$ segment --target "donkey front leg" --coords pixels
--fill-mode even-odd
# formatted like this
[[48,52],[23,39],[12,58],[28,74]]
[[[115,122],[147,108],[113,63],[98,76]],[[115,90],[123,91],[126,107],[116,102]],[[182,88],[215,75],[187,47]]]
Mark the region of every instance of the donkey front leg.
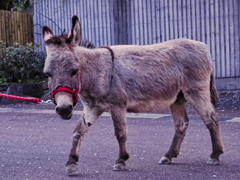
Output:
[[66,164],[66,173],[72,173],[78,170],[77,161],[78,163],[79,156],[80,146],[84,136],[87,132],[89,128],[97,119],[102,113],[102,111],[96,108],[89,109],[84,107],[83,113],[81,118],[74,131],[73,138],[72,147],[69,156],[69,158]]
[[185,136],[186,131],[189,123],[189,119],[188,119],[185,107],[185,103],[183,102],[175,102],[174,104],[170,106],[170,109],[173,116],[175,128],[175,134],[171,145],[170,148],[166,154],[160,159],[159,164],[169,164],[172,162],[172,158],[177,156],[178,155],[180,151],[180,147],[183,140]]
[[127,136],[127,132],[126,115],[126,110],[125,108],[117,107],[113,107],[110,112],[113,120],[115,130],[115,134],[118,141],[120,150],[119,154],[119,158],[116,161],[113,167],[113,170],[118,171],[125,170],[126,165],[125,162],[129,157],[129,154],[126,147]]

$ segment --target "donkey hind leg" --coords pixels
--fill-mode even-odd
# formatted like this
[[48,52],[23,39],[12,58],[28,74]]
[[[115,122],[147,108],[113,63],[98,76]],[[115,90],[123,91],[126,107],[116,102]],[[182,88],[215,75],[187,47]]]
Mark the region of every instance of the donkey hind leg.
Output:
[[221,137],[220,130],[218,122],[218,118],[216,113],[211,102],[210,97],[209,95],[202,93],[197,93],[199,94],[190,95],[188,96],[187,101],[193,106],[196,111],[200,116],[204,122],[210,133],[212,144],[212,152],[210,156],[210,159],[206,161],[207,164],[212,165],[216,165],[220,164],[219,157],[224,151],[223,145]]
[[179,153],[181,144],[184,138],[186,130],[187,130],[189,122],[189,119],[188,119],[185,107],[185,102],[181,101],[178,101],[176,102],[170,106],[170,109],[173,116],[175,129],[175,135],[174,135],[172,143],[167,153],[165,153],[161,159],[160,158],[159,164],[169,164],[172,162],[172,158],[177,156]]
[[102,113],[102,112],[97,109],[90,109],[84,108],[83,113],[80,120],[77,125],[74,131],[73,135],[73,139],[72,146],[69,156],[69,158],[66,164],[66,173],[70,174],[78,170],[77,161],[78,163],[79,156],[80,146],[84,136],[87,132],[89,128],[97,119]]
[[113,167],[113,170],[118,171],[125,170],[126,166],[125,161],[129,158],[129,154],[127,150],[126,144],[127,138],[127,127],[125,113],[126,115],[126,109],[117,107],[117,108],[114,107],[110,112],[112,117],[115,131],[115,134],[118,141],[120,150],[119,154],[119,158],[116,161]]

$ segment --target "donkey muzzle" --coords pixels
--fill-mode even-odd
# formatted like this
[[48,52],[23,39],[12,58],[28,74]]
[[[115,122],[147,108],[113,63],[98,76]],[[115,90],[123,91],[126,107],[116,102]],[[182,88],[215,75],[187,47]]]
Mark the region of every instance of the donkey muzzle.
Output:
[[64,105],[60,106],[56,106],[56,113],[60,115],[62,119],[69,120],[72,116],[72,112],[73,106],[71,105]]
[[72,94],[71,94],[67,92],[60,92],[56,93],[54,97],[54,101],[56,105],[56,113],[60,115],[62,119],[69,120],[72,116],[73,107],[74,103],[73,101],[74,101],[72,97]]

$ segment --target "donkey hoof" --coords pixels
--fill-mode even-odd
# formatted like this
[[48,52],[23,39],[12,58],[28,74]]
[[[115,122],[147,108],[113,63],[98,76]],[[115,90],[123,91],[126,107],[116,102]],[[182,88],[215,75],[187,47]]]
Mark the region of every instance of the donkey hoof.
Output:
[[159,164],[171,164],[172,162],[169,158],[165,157],[162,157],[159,162]]
[[69,174],[70,174],[78,170],[78,168],[77,164],[70,164],[66,166],[66,173]]
[[219,165],[220,163],[221,162],[217,159],[210,158],[210,159],[205,162],[209,165]]
[[121,171],[125,170],[126,166],[125,164],[121,163],[116,163],[115,165],[114,163],[113,170],[116,171]]

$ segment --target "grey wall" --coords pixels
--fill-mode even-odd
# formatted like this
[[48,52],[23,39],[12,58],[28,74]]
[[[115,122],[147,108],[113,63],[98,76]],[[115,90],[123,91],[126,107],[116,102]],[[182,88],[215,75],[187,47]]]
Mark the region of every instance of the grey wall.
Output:
[[227,78],[236,79],[240,77],[240,0],[34,0],[34,22],[35,42],[42,42],[41,29],[41,25],[48,25],[56,35],[61,33],[64,29],[68,32],[71,26],[71,16],[78,15],[82,24],[83,32],[83,36],[93,42],[98,46],[104,45],[127,44],[137,44],[141,45],[157,43],[177,38],[184,37],[204,42],[209,45],[214,63],[216,68],[216,78],[222,79]]

